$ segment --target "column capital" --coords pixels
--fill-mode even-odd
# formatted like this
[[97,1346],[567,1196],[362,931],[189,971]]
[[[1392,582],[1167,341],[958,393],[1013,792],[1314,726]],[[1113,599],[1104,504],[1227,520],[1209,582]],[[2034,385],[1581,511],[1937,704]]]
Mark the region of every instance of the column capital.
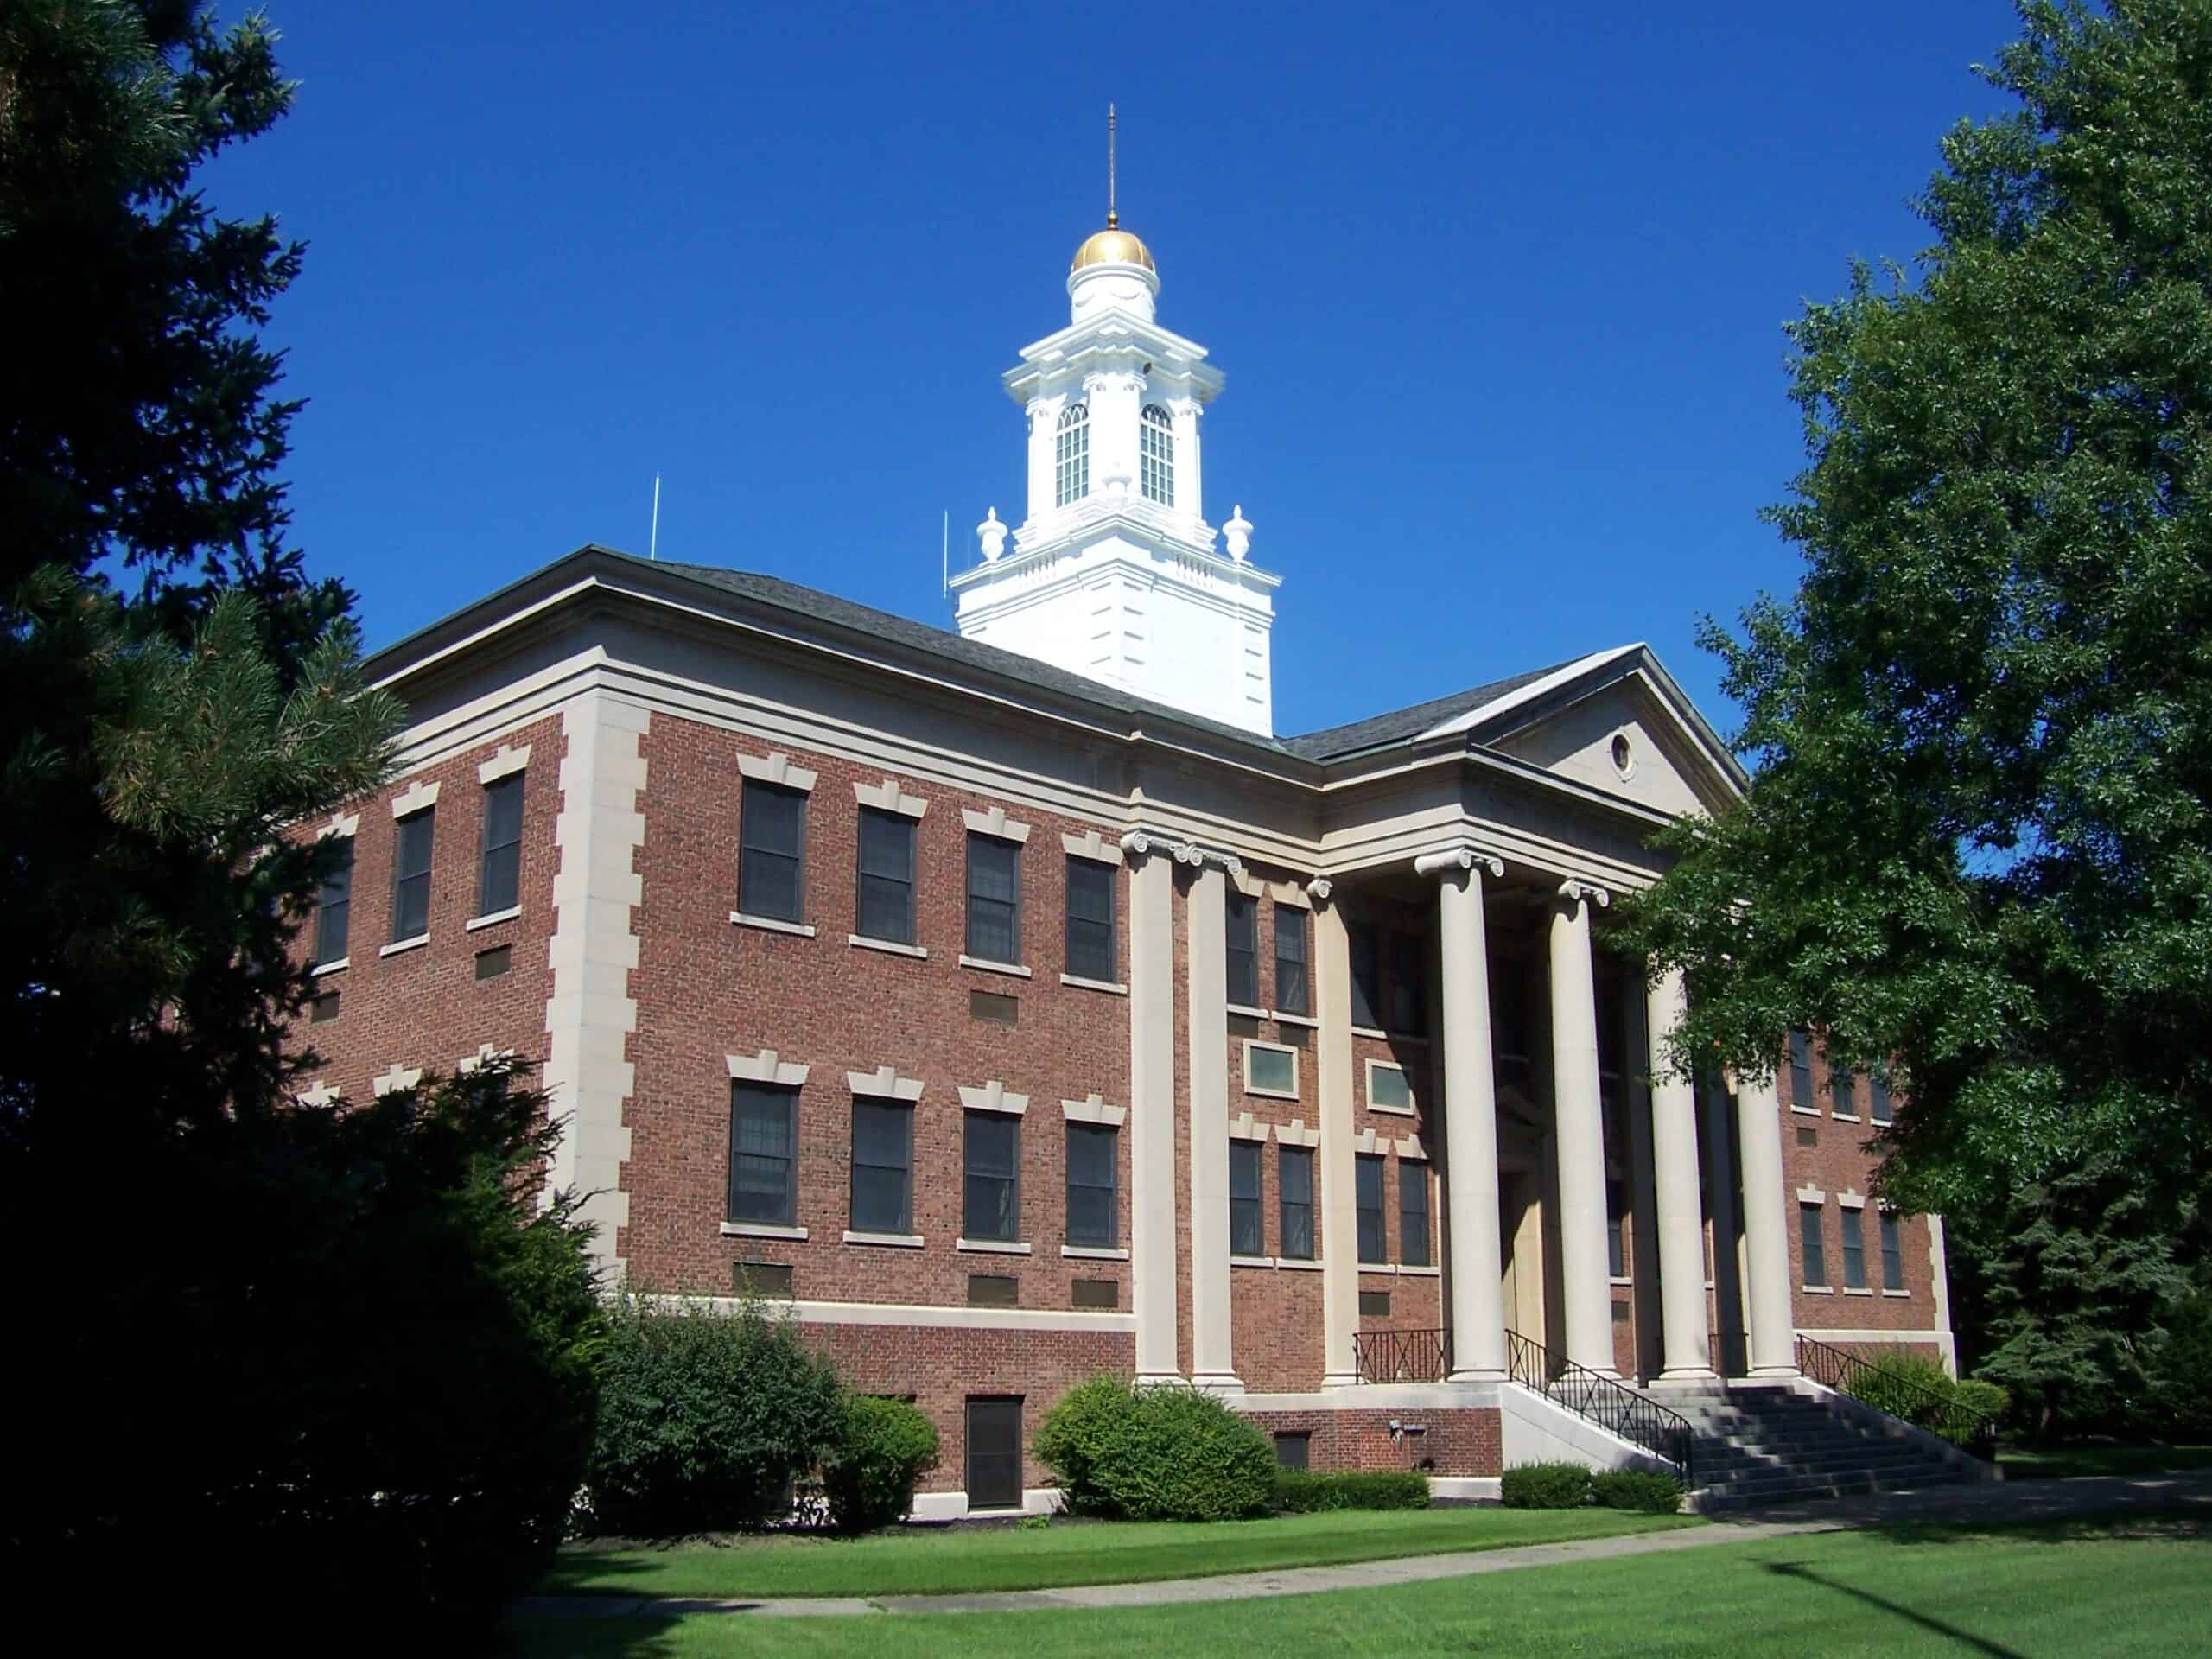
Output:
[[1333,889],[1333,883],[1327,877],[1317,875],[1305,884],[1305,891],[1317,905],[1329,903]]
[[1133,858],[1143,857],[1154,853],[1164,855],[1174,862],[1195,866],[1204,861],[1206,854],[1193,842],[1181,841],[1157,831],[1133,829],[1122,836],[1118,843],[1124,854]]
[[1503,860],[1495,855],[1464,844],[1418,855],[1413,862],[1416,874],[1425,877],[1441,875],[1448,876],[1456,872],[1474,870],[1478,866],[1486,868],[1494,880],[1503,878],[1504,867]]
[[1599,885],[1575,879],[1570,879],[1561,882],[1558,891],[1558,898],[1570,904],[1588,900],[1600,909],[1609,907],[1611,899],[1609,890]]

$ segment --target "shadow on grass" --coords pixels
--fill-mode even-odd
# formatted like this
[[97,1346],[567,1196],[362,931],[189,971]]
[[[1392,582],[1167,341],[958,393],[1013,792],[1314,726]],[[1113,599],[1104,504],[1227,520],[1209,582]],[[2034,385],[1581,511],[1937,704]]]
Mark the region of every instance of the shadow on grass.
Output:
[[1956,1624],[1919,1611],[1903,1604],[1828,1576],[1801,1562],[1766,1562],[1764,1569],[1777,1575],[1841,1593],[1993,1659],[2029,1659],[2018,1650],[1989,1640]]

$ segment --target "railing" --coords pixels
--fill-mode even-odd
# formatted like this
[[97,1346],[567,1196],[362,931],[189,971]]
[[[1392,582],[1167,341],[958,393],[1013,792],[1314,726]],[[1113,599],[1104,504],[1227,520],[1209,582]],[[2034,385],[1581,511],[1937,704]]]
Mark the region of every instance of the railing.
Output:
[[1357,1376],[1359,1382],[1439,1382],[1450,1375],[1451,1333],[1440,1329],[1363,1331],[1355,1333]]
[[1507,1331],[1509,1378],[1542,1395],[1548,1399],[1677,1467],[1686,1489],[1693,1485],[1694,1437],[1689,1421],[1639,1392],[1555,1353],[1529,1338]]
[[1895,1373],[1878,1370],[1877,1361],[1800,1334],[1796,1339],[1797,1366],[1806,1376],[1934,1433],[1986,1460],[1995,1458],[1999,1425],[1993,1414],[1961,1402],[1947,1393],[1916,1383]]

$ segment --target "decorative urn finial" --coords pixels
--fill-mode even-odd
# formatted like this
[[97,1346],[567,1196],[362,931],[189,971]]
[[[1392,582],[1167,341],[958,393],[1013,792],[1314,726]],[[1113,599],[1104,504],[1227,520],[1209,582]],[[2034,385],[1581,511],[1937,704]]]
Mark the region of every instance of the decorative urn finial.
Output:
[[1223,526],[1228,554],[1236,562],[1241,563],[1247,561],[1253,524],[1244,518],[1240,503],[1235,506],[1232,518]]
[[988,563],[998,562],[1002,554],[1004,543],[1009,527],[997,519],[995,506],[987,511],[987,518],[976,527],[984,561]]

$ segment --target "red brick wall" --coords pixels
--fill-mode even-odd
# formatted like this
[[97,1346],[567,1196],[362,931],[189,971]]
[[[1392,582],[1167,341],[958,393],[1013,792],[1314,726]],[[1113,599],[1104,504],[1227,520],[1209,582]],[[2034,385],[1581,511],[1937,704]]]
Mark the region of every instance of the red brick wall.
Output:
[[[355,1103],[372,1098],[372,1079],[396,1064],[446,1074],[486,1042],[535,1063],[544,1060],[549,943],[556,925],[551,892],[558,859],[554,833],[565,739],[557,716],[507,733],[410,774],[343,810],[358,813],[348,937],[348,968],[320,976],[318,986],[340,995],[336,1018],[297,1027],[297,1045],[320,1058],[313,1073]],[[476,913],[483,793],[476,769],[503,745],[531,748],[525,779],[518,917],[473,931],[465,925]],[[428,944],[389,957],[378,953],[391,941],[392,873],[397,833],[390,801],[415,783],[437,784]],[[511,967],[500,976],[480,982],[475,976],[475,956],[498,945],[512,946]],[[311,915],[297,944],[303,953],[314,949],[315,921]],[[297,833],[312,836],[327,819],[301,826]]]
[[[1309,1466],[1317,1471],[1405,1470],[1427,1465],[1425,1472],[1460,1478],[1499,1476],[1503,1471],[1501,1414],[1496,1408],[1433,1410],[1257,1411],[1248,1414],[1264,1433],[1305,1432],[1310,1433]],[[1388,1427],[1391,1420],[1425,1426],[1427,1433],[1393,1440]]]

